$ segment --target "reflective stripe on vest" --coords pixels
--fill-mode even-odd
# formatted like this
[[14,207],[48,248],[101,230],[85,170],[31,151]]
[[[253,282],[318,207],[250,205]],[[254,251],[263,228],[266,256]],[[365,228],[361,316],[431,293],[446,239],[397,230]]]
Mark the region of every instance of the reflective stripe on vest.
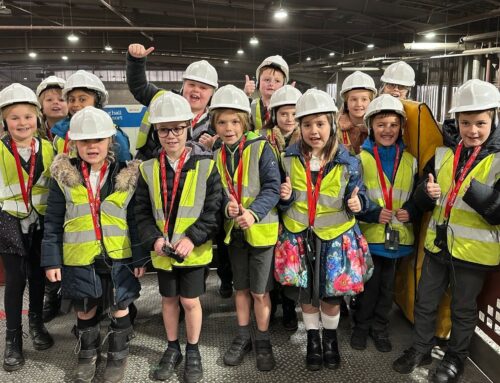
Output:
[[97,240],[89,204],[87,189],[82,184],[71,188],[62,184],[58,181],[59,185],[65,196],[66,202],[66,209],[63,239],[63,261],[65,266],[83,266],[93,264],[95,257],[102,254],[102,244],[108,256],[113,259],[121,259],[130,258],[132,254],[127,221],[127,207],[134,193],[126,191],[115,191],[102,201],[99,215],[102,232],[102,243]]
[[[500,177],[500,152],[486,156],[469,172],[460,188],[454,205],[451,210],[447,230],[447,239],[448,249],[453,257],[469,262],[491,266],[498,265],[500,261],[500,225],[491,225],[479,214],[463,201],[463,196],[472,179],[489,186],[493,187]],[[453,185],[452,178],[454,154],[452,149],[441,147],[436,150],[435,161],[435,169],[437,176],[437,181],[441,188],[441,197],[436,203],[426,235],[425,248],[432,253],[437,253],[442,250],[433,244],[436,237],[436,224],[442,224],[444,220],[444,215],[446,199]]]
[[[348,216],[343,206],[343,198],[347,185],[348,175],[346,166],[341,165],[336,165],[322,180],[313,230],[322,240],[329,240],[337,237],[355,225],[355,218]],[[296,197],[292,205],[282,216],[284,224],[289,231],[296,233],[306,230],[309,226],[306,173],[305,168],[298,156],[282,157],[282,162],[285,169],[286,173],[290,178],[294,192]]]
[[[241,161],[243,161],[242,204],[244,208],[248,208],[253,202],[259,194],[261,188],[260,181],[259,160],[267,141],[261,140],[249,143],[244,149]],[[276,208],[273,208],[263,219],[258,222],[257,221],[249,228],[243,231],[246,242],[254,247],[264,247],[273,246],[276,244],[278,232],[278,216]],[[218,149],[215,154],[217,161],[217,166],[220,174],[223,187],[227,196],[230,195],[222,161],[221,149]],[[225,243],[229,245],[231,238],[231,232],[235,223],[234,219],[225,219],[224,227],[226,234]],[[237,172],[235,171],[233,177],[234,186],[237,184]],[[247,137],[249,140],[259,136],[249,133]]]
[[[214,165],[214,161],[210,159],[203,159],[196,162],[196,169],[191,169],[187,172],[180,199],[174,226],[173,235],[169,242],[172,244],[182,238],[185,232],[201,215],[206,197],[206,186],[207,180],[211,173]],[[154,158],[145,162],[140,165],[140,170],[143,178],[148,185],[149,195],[152,202],[152,212],[159,230],[163,232],[165,224],[165,214],[161,196],[160,173],[160,164],[158,159]],[[171,270],[173,266],[180,267],[201,266],[206,265],[211,262],[213,254],[212,249],[212,241],[210,240],[200,246],[196,246],[183,263],[179,263],[167,256],[159,256],[155,251],[151,252],[152,263],[155,268],[166,270]]]
[[[51,143],[43,139],[38,139],[39,147],[36,157],[37,162],[40,154],[42,155],[43,170],[40,176],[33,185],[31,192],[29,207],[29,212],[24,202],[19,181],[15,159],[11,152],[1,140],[0,142],[0,204],[1,210],[13,216],[20,218],[26,218],[31,212],[31,208],[41,215],[45,215],[47,204],[49,180],[50,178],[50,166],[54,157],[54,153]],[[26,184],[29,177],[28,173],[22,169],[24,179]]]
[[263,123],[262,122],[261,109],[260,102],[260,98],[259,98],[252,100],[251,107],[251,113],[253,124],[253,128],[254,130],[258,130],[262,128]]
[[[417,171],[417,164],[416,159],[409,153],[404,150],[396,174],[393,189],[393,211],[397,211],[410,198],[414,185],[414,177]],[[359,153],[363,169],[363,180],[367,190],[367,195],[369,199],[375,202],[380,206],[384,207],[385,205],[375,159],[369,152],[363,150]],[[385,243],[385,224],[371,223],[360,222],[360,227],[367,240],[368,243]],[[399,231],[400,245],[413,245],[414,241],[413,227],[411,223],[400,223],[393,214],[391,224],[392,228]],[[391,184],[384,173],[386,186],[389,190]]]
[[137,135],[136,146],[137,150],[141,148],[146,144],[148,135],[149,134],[151,125],[149,121],[149,117],[150,113],[149,108],[152,103],[159,97],[163,94],[167,92],[166,90],[159,90],[152,98],[148,107],[141,121],[140,127]]

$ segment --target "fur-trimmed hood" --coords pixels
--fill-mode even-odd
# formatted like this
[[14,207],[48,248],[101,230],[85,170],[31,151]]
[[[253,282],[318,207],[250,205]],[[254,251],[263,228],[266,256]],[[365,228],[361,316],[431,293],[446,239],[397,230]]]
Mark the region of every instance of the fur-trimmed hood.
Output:
[[[70,159],[68,155],[61,153],[54,158],[51,167],[51,173],[54,179],[59,183],[70,188],[75,187],[83,183],[83,178],[79,169],[79,160],[74,159]],[[140,160],[134,160],[129,162],[125,167],[118,169],[118,164],[114,164],[114,168],[109,169],[112,178],[114,173],[114,191],[124,191],[133,192],[136,186],[139,174],[139,166],[141,162]]]

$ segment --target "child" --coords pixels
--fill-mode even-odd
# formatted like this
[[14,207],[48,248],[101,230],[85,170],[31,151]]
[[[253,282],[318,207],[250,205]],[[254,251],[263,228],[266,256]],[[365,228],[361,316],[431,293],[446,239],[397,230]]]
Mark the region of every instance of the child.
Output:
[[223,142],[222,148],[214,153],[224,190],[223,208],[225,215],[224,226],[233,276],[238,326],[238,334],[224,355],[223,360],[226,365],[235,366],[241,364],[245,354],[251,350],[250,326],[252,299],[257,326],[255,338],[256,363],[259,370],[268,371],[276,367],[268,330],[271,306],[269,292],[272,286],[272,271],[273,247],[276,243],[278,227],[278,218],[275,206],[279,199],[279,184],[280,176],[277,160],[272,149],[265,139],[257,134],[249,131],[250,105],[245,93],[232,85],[226,85],[218,90],[213,97],[210,109],[212,125]]
[[389,313],[392,307],[396,260],[413,252],[414,235],[411,222],[415,220],[416,211],[410,198],[415,182],[414,178],[418,176],[416,159],[406,151],[402,140],[402,136],[406,118],[402,103],[398,99],[388,95],[381,95],[369,104],[364,119],[369,129],[369,138],[362,144],[360,156],[363,172],[363,178],[369,200],[369,207],[366,213],[358,216],[360,227],[367,240],[374,265],[373,275],[365,285],[365,290],[358,298],[358,307],[354,315],[354,327],[350,342],[352,349],[365,350],[368,333],[372,337],[378,352],[388,352],[393,349],[388,336]]
[[[323,364],[329,369],[338,369],[340,362],[336,330],[340,319],[340,303],[344,295],[353,295],[362,291],[364,282],[371,273],[371,262],[367,245],[352,215],[366,212],[367,200],[362,183],[358,160],[349,154],[336,138],[334,114],[337,110],[332,99],[326,92],[310,89],[299,98],[296,107],[296,117],[299,121],[302,140],[286,150],[282,161],[287,176],[280,193],[283,224],[275,251],[275,278],[287,287],[285,293],[301,303],[304,323],[307,333],[307,344],[306,367],[310,370],[319,370]],[[323,326],[323,338],[322,343],[319,335],[320,309]]]
[[388,66],[381,77],[381,82],[380,94],[389,94],[401,100],[405,100],[408,99],[412,88],[415,84],[415,72],[411,66],[403,61],[399,61]]
[[500,93],[494,85],[475,79],[465,82],[456,92],[454,106],[449,112],[455,114],[456,126],[453,120],[444,121],[443,130],[448,147],[439,147],[433,160],[428,163],[424,173],[429,175],[417,186],[414,199],[417,206],[425,210],[432,210],[432,216],[425,238],[425,256],[414,312],[414,338],[412,347],[393,363],[393,369],[402,374],[409,374],[415,367],[431,363],[431,350],[434,344],[435,323],[439,303],[449,284],[451,292],[451,334],[446,353],[431,377],[432,382],[457,382],[460,377],[477,320],[477,297],[481,291],[487,271],[496,269],[500,261],[499,225],[500,221],[499,173],[500,169],[500,134],[498,112],[500,105]]
[[140,236],[148,250],[153,250],[151,254],[153,265],[157,270],[159,289],[162,299],[162,310],[165,329],[167,334],[168,346],[159,363],[152,373],[152,378],[156,380],[167,380],[174,372],[175,367],[183,360],[178,339],[179,313],[179,302],[184,306],[187,338],[184,378],[185,382],[197,382],[203,378],[203,372],[198,345],[202,323],[202,309],[199,297],[205,292],[205,279],[206,267],[212,259],[212,239],[218,227],[218,219],[222,195],[219,175],[211,154],[198,144],[187,142],[193,116],[190,105],[186,99],[172,92],[160,94],[150,105],[149,121],[154,127],[154,138],[159,141],[162,148],[157,157],[141,164],[141,173],[136,194],[137,202],[135,209]]
[[364,124],[363,120],[366,109],[377,93],[373,79],[368,75],[360,71],[356,71],[350,75],[343,81],[340,95],[343,101],[337,120],[340,142],[350,151],[355,154],[359,154],[361,145],[365,140],[368,135],[368,131]]
[[[258,67],[256,71],[257,86],[260,93],[260,98],[254,99],[251,104],[252,130],[259,130],[269,122],[271,118],[270,107],[270,100],[273,93],[284,85],[288,83],[289,77],[289,67],[285,60],[279,55],[266,57]],[[255,81],[251,80],[247,74],[246,77],[244,92],[251,98],[256,88]]]
[[[107,104],[108,100],[108,94],[101,80],[95,75],[89,72],[83,70],[79,70],[68,78],[62,92],[63,96],[67,101],[69,110],[69,116],[55,124],[51,131],[54,136],[54,148],[58,154],[69,152],[69,142],[68,133],[71,117],[80,110],[88,106],[92,106],[101,110]],[[131,156],[129,150],[129,140],[127,135],[118,127],[116,127],[115,142],[116,147],[114,151],[119,162],[124,162],[130,160]]]
[[[274,150],[278,159],[288,146],[292,145],[300,139],[300,131],[295,118],[295,105],[300,96],[302,95],[300,91],[291,85],[286,85],[274,92],[271,98],[269,107],[271,112],[271,118],[264,127],[256,132],[267,138]],[[278,302],[281,301],[283,309],[283,315],[282,322],[283,326],[286,330],[293,331],[297,330],[298,326],[297,315],[295,309],[295,302],[284,295],[283,290],[279,284],[275,283],[274,290],[270,293],[272,306],[271,315],[271,323],[277,309]]]
[[49,76],[40,83],[37,88],[36,93],[41,106],[41,110],[43,117],[42,125],[39,133],[42,138],[47,139],[51,142],[53,141],[53,137],[51,131],[50,131],[55,124],[66,117],[68,113],[68,106],[66,101],[62,94],[62,90],[65,84],[65,80],[55,76]]
[[64,153],[55,158],[51,168],[53,179],[50,188],[42,249],[42,266],[46,268],[46,276],[51,282],[60,281],[63,299],[71,299],[77,318],[75,333],[78,339],[78,364],[74,373],[74,380],[80,382],[90,382],[94,377],[100,345],[100,317],[96,314],[99,303],[105,308],[110,307],[112,319],[107,338],[109,342],[104,382],[122,382],[128,353],[128,343],[133,330],[128,309],[129,304],[139,297],[140,286],[137,279],[144,274],[133,214],[128,205],[133,203],[133,196],[138,175],[138,163],[134,161],[128,164],[116,162],[113,150],[113,137],[116,133],[116,128],[110,116],[102,110],[89,106],[75,113],[71,120],[68,135],[75,148],[76,158],[71,159]]
[[44,350],[49,348],[55,343],[43,324],[42,317],[43,296],[45,280],[43,270],[40,266],[40,249],[44,216],[46,207],[50,174],[49,168],[53,158],[53,152],[50,143],[35,136],[40,117],[40,106],[34,92],[20,84],[14,83],[0,91],[0,109],[7,134],[0,140],[0,181],[1,185],[0,200],[0,252],[5,270],[6,282],[4,298],[4,304],[6,315],[6,340],[3,364],[4,371],[14,371],[20,369],[25,364],[22,348],[22,315],[23,295],[27,279],[29,290],[29,331],[35,350]]
[[[210,120],[207,107],[212,96],[218,85],[218,75],[216,69],[205,60],[194,62],[187,67],[183,77],[183,85],[180,93],[189,103],[194,116],[191,122],[191,140],[202,144],[206,149],[211,150],[217,138],[214,131],[210,126]],[[130,91],[138,102],[148,107],[152,101],[166,91],[148,82],[146,76],[146,57],[155,50],[153,46],[146,50],[142,44],[130,44],[127,56],[127,81]],[[146,160],[154,157],[154,153],[159,144],[153,140],[154,129],[150,129],[147,112],[143,118],[137,140],[137,158]]]

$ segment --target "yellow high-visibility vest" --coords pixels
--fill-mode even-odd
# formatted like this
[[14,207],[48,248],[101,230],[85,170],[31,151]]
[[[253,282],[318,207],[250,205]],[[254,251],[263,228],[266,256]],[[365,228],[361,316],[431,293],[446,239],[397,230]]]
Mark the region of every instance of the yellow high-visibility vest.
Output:
[[150,113],[149,106],[159,97],[163,94],[167,92],[166,90],[159,90],[153,97],[141,121],[140,127],[138,133],[136,143],[136,148],[137,150],[141,148],[146,144],[148,135],[150,131],[151,125],[149,121],[149,117]]

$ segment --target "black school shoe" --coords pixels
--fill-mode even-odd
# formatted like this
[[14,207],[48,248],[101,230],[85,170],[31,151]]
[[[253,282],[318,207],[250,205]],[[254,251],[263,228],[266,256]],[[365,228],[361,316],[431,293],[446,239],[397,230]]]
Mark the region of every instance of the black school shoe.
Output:
[[275,366],[275,361],[270,340],[256,340],[255,343],[256,361],[257,369],[260,371],[271,371]]
[[186,350],[186,355],[184,373],[184,381],[188,383],[195,383],[200,381],[203,377],[203,370],[201,360],[201,356],[198,350]]
[[430,378],[433,383],[451,383],[458,382],[463,372],[464,367],[462,362],[459,358],[452,354],[447,353],[439,364],[437,368]]
[[416,367],[431,364],[432,362],[432,358],[430,352],[426,354],[422,353],[418,351],[415,348],[411,347],[403,352],[405,353],[394,361],[392,365],[393,370],[401,374],[410,374]]
[[233,339],[233,340],[229,348],[225,353],[223,358],[224,364],[231,366],[236,366],[242,363],[244,357],[247,353],[251,351],[252,347],[252,342],[250,338],[246,339],[238,336]]
[[392,345],[390,341],[388,332],[386,331],[380,331],[370,330],[369,334],[373,341],[377,350],[384,353],[392,351]]
[[361,351],[366,349],[367,345],[367,343],[368,331],[362,329],[354,328],[350,339],[350,345],[352,349],[359,350]]
[[151,379],[163,381],[168,379],[172,376],[174,372],[176,367],[180,364],[183,358],[181,352],[173,348],[167,348],[164,353],[159,363],[155,368],[150,375]]

